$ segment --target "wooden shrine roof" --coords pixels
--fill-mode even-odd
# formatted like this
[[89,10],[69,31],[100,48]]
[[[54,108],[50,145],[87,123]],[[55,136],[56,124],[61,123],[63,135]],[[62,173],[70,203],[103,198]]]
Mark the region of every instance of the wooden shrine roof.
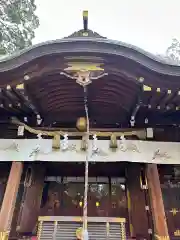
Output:
[[88,62],[100,64],[108,75],[100,79],[94,80],[88,87],[88,102],[91,127],[100,128],[104,128],[108,127],[115,128],[127,128],[131,126],[130,122],[135,118],[135,127],[175,126],[179,126],[180,122],[180,67],[168,64],[162,61],[158,58],[134,46],[120,42],[111,40],[104,38],[89,29],[84,36],[83,29],[68,37],[58,40],[39,44],[10,56],[2,58],[0,62],[0,126],[4,127],[11,117],[16,117],[32,126],[37,126],[37,118],[43,119],[40,126],[49,127],[74,127],[78,117],[85,116],[83,94],[83,88],[74,81],[59,73],[67,67],[69,62]]

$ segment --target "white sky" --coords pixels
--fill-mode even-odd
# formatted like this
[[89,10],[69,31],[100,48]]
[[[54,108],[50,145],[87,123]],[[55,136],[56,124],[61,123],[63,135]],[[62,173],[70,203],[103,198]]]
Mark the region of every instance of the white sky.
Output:
[[153,53],[164,53],[166,49],[171,43],[172,38],[176,37],[176,38],[180,39],[180,0],[36,0],[37,10],[36,14],[39,16],[40,21],[40,25],[36,32],[36,36],[33,43],[35,43],[62,38],[82,28],[82,10],[88,10],[89,14],[89,28],[108,38],[133,44],[146,50]]

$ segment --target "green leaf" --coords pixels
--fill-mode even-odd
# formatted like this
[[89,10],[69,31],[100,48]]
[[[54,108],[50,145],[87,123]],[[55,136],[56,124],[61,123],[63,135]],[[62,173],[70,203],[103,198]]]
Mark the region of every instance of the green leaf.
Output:
[[0,21],[0,30],[1,28],[0,37],[0,55],[14,52],[15,51],[22,49],[31,45],[32,45],[32,40],[34,37],[34,33],[35,29],[39,26],[39,20],[37,16],[35,14],[36,7],[35,2],[34,0],[13,0],[9,1],[1,0]]

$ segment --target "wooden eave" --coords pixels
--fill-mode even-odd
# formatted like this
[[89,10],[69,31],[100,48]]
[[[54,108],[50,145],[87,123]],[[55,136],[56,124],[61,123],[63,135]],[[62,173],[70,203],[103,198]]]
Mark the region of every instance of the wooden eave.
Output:
[[[74,81],[64,76],[60,75],[69,62],[97,62],[103,65],[105,71],[109,75],[94,81],[88,88],[88,102],[91,121],[91,127],[105,127],[130,127],[130,120],[133,115],[136,120],[136,126],[143,127],[162,125],[171,126],[180,124],[180,79],[180,67],[164,63],[154,56],[142,50],[130,45],[98,37],[94,38],[87,37],[83,38],[73,37],[45,43],[34,46],[12,56],[6,57],[0,61],[0,107],[1,121],[16,116],[23,122],[27,118],[31,126],[36,126],[37,115],[42,118],[42,123],[44,127],[75,127],[77,118],[85,115],[83,101],[83,89]],[[28,76],[28,80],[25,80],[25,76]],[[145,123],[146,119],[149,121]]]

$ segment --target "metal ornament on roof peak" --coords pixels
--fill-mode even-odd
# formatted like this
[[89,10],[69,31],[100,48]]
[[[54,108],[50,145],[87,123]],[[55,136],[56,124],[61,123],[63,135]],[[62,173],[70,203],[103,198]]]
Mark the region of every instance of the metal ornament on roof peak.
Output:
[[85,37],[94,38],[102,39],[106,39],[106,37],[104,37],[99,34],[98,33],[93,31],[89,29],[87,30],[82,29],[78,31],[77,31],[66,37],[65,38],[65,39],[74,38],[80,38],[84,37],[85,39]]

